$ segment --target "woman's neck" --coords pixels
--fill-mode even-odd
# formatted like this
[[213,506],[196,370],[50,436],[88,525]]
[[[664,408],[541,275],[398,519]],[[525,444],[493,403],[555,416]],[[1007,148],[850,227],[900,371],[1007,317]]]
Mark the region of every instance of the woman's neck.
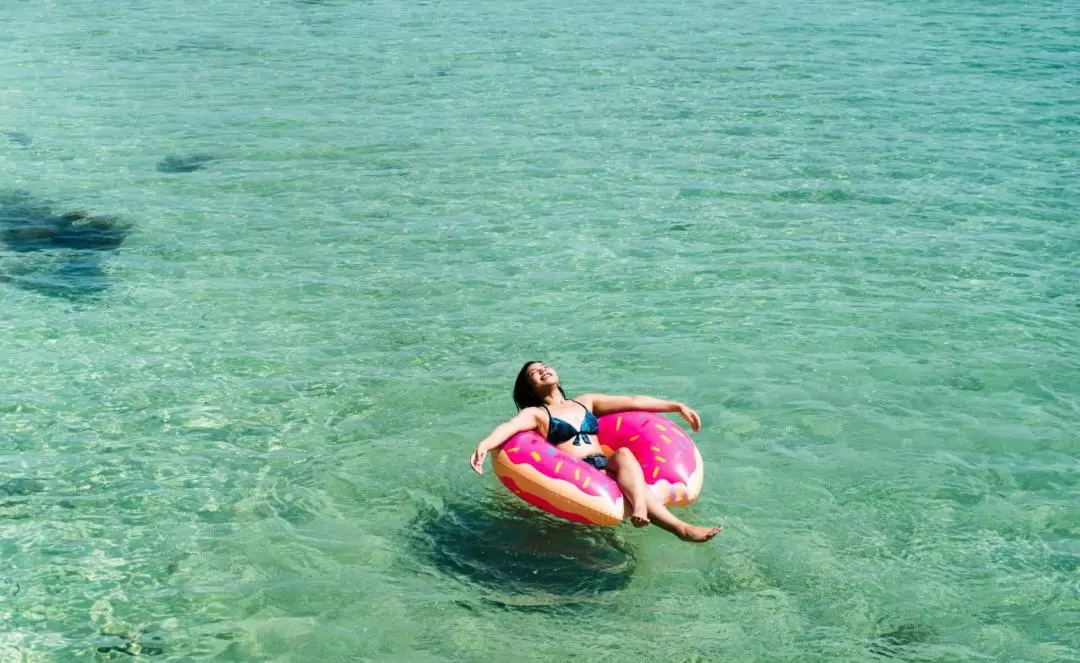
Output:
[[557,386],[552,388],[551,392],[541,397],[545,406],[556,406],[565,402],[567,400]]

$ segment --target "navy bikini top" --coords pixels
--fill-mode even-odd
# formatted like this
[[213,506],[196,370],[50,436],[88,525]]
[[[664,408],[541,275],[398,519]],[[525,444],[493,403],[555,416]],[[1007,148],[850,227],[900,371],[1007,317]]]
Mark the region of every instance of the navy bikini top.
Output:
[[546,405],[543,406],[550,419],[547,441],[555,446],[573,438],[573,445],[578,446],[585,444],[591,444],[589,434],[598,434],[598,421],[594,414],[587,408],[576,400],[570,399],[582,406],[586,413],[581,425],[580,430],[575,428],[572,424],[562,419],[554,417]]

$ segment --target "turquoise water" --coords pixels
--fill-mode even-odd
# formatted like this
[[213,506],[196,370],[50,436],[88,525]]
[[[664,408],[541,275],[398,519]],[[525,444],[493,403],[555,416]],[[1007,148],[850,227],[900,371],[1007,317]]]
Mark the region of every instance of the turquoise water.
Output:
[[[0,250],[0,660],[351,661],[854,661],[1080,661],[1080,292],[1080,165],[1080,11],[1064,2],[811,1],[798,3],[449,2],[26,0],[4,4],[0,124],[0,205],[53,216],[80,209],[132,225],[119,249]],[[585,530],[536,517],[466,466],[473,445],[512,411],[510,384],[522,361],[538,357],[558,367],[568,390],[651,394],[685,401],[703,414],[704,496],[683,517],[728,528],[712,545],[688,546],[655,529]]]

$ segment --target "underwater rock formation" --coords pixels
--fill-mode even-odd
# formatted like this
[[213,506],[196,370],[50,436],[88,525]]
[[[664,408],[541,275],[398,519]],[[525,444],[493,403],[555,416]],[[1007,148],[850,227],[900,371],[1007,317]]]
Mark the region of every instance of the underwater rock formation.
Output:
[[25,147],[28,147],[32,145],[33,139],[26,133],[18,131],[9,131],[4,134],[12,143]]
[[193,172],[199,170],[210,162],[214,160],[214,156],[203,154],[197,154],[184,156],[170,155],[166,157],[156,165],[156,169],[160,172],[167,173],[180,173]]
[[27,194],[19,192],[0,198],[0,281],[53,296],[71,297],[99,292],[107,288],[109,281],[102,269],[103,256],[119,247],[132,229],[130,225],[113,216],[92,215],[84,211],[55,214],[49,206],[35,202]]

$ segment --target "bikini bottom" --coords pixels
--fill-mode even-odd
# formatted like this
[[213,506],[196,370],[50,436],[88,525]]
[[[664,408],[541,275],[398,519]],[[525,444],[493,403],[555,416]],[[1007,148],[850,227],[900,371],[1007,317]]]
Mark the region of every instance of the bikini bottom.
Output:
[[604,470],[608,464],[608,459],[602,454],[595,454],[582,458],[581,460],[599,470]]

